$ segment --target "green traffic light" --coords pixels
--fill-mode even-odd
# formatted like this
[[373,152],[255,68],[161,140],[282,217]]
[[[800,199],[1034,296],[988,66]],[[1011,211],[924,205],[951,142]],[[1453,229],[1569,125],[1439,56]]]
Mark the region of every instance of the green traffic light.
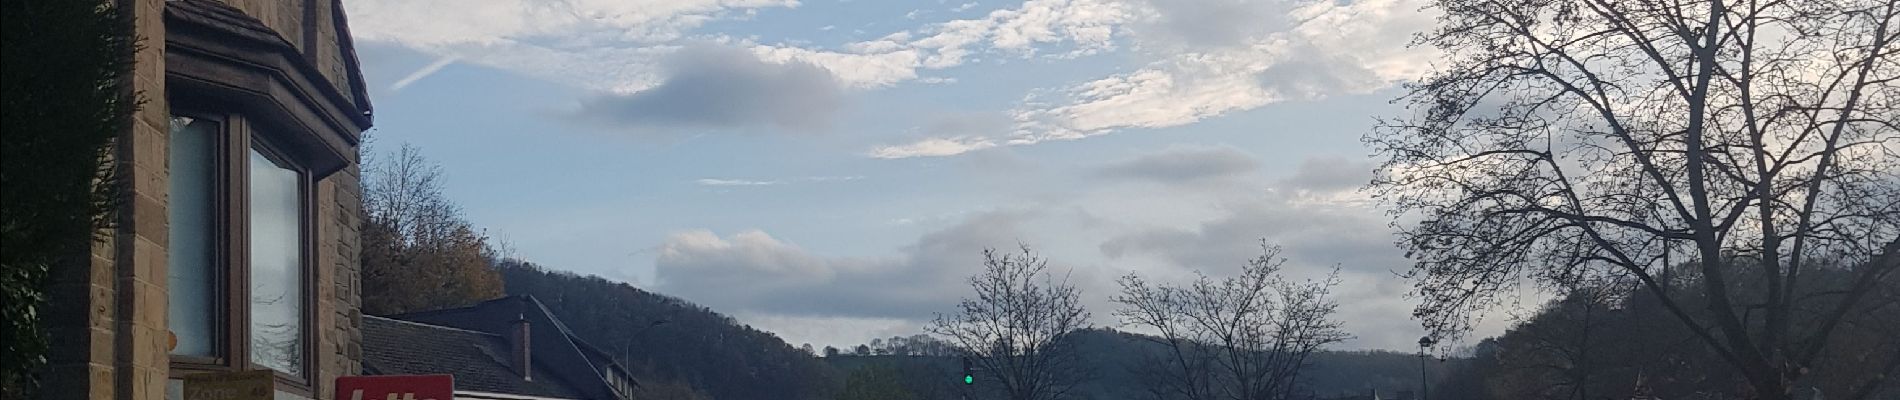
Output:
[[970,358],[966,356],[962,358],[962,370],[964,373],[963,382],[967,385],[972,385],[974,382],[974,375],[972,365]]

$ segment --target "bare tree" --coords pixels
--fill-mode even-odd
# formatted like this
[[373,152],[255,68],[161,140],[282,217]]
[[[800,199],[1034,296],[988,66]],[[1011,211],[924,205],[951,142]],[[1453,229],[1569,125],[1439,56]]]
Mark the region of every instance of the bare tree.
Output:
[[[1441,27],[1418,38],[1449,56],[1439,72],[1410,87],[1411,117],[1384,122],[1365,140],[1385,161],[1371,187],[1405,225],[1400,242],[1412,258],[1419,319],[1437,335],[1457,335],[1520,278],[1547,283],[1585,269],[1625,274],[1659,297],[1672,315],[1744,377],[1756,397],[1785,400],[1847,315],[1900,265],[1900,95],[1900,57],[1895,57],[1896,2],[1885,0],[1724,1],[1598,0],[1436,0]],[[1793,296],[1820,259],[1839,259],[1856,278],[1819,296]],[[1693,262],[1701,279],[1680,288],[1665,270],[1674,262]],[[1688,291],[1708,299],[1703,310],[1685,308],[1676,299]],[[1761,285],[1729,285],[1746,268]]]
[[1279,275],[1286,260],[1279,256],[1281,248],[1262,245],[1263,254],[1249,261],[1237,276],[1216,280],[1203,275],[1184,288],[1151,284],[1132,274],[1120,279],[1122,293],[1113,300],[1123,306],[1115,314],[1128,324],[1149,327],[1160,333],[1155,340],[1165,348],[1154,377],[1162,378],[1156,396],[1200,400],[1223,399],[1246,400],[1290,399],[1308,356],[1320,348],[1349,338],[1334,317],[1338,304],[1327,296],[1338,283],[1337,270],[1323,281],[1292,282]]
[[362,181],[365,216],[372,221],[388,225],[405,244],[448,236],[455,229],[465,224],[459,218],[460,208],[443,194],[444,186],[441,167],[427,160],[419,149],[403,143],[389,158],[366,156]]
[[1072,334],[1088,328],[1090,315],[1080,303],[1078,289],[1064,280],[1057,280],[1045,271],[1047,262],[1024,244],[1018,253],[1000,253],[991,248],[983,251],[985,271],[969,279],[976,297],[963,299],[954,314],[939,314],[927,331],[946,338],[974,363],[979,377],[994,384],[1010,400],[1043,400],[1065,398],[1088,372],[1079,360]]
[[464,305],[501,296],[504,291],[500,275],[490,264],[498,255],[486,236],[461,217],[458,207],[444,195],[440,168],[423,157],[419,150],[405,144],[389,159],[373,158],[366,162],[362,179],[365,222],[361,233],[363,310],[368,313],[382,315]]

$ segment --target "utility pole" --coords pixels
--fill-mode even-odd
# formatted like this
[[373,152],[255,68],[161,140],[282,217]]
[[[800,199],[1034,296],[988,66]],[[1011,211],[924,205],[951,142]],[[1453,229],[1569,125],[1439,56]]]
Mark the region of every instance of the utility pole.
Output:
[[1428,335],[1420,338],[1418,342],[1420,347],[1419,354],[1421,373],[1420,400],[1429,400],[1429,390],[1428,388],[1429,380],[1427,372],[1427,349],[1436,342]]

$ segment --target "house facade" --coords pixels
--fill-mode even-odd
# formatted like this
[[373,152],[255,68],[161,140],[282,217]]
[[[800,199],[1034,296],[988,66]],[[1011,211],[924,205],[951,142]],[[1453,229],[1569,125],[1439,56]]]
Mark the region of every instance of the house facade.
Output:
[[128,182],[115,229],[95,244],[84,264],[55,269],[44,315],[52,346],[41,380],[47,399],[182,399],[181,377],[214,372],[272,371],[276,399],[331,399],[335,377],[357,374],[361,367],[358,235],[361,202],[357,176],[360,136],[371,124],[371,109],[340,0],[119,0],[113,3],[132,15],[140,39],[130,84],[143,100],[130,128],[119,136],[114,156]]

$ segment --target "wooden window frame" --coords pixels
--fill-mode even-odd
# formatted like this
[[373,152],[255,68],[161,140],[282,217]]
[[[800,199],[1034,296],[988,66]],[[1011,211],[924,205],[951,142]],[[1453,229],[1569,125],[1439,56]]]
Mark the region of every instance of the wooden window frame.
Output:
[[174,108],[171,118],[184,117],[207,121],[214,123],[212,154],[212,234],[209,273],[212,279],[212,303],[209,311],[213,333],[217,334],[212,343],[213,356],[207,357],[184,355],[171,355],[171,376],[175,378],[192,373],[233,370],[227,365],[242,352],[234,353],[230,348],[235,338],[243,334],[232,329],[231,315],[232,293],[231,261],[234,224],[231,218],[232,199],[230,193],[233,189],[229,177],[234,175],[227,156],[232,122],[226,115]]
[[187,106],[173,98],[172,115],[217,121],[214,169],[214,232],[213,249],[214,304],[212,314],[214,329],[222,335],[214,343],[217,357],[172,356],[170,377],[177,378],[197,373],[260,370],[267,369],[251,361],[250,252],[249,152],[254,149],[268,159],[298,173],[298,245],[299,303],[299,343],[302,354],[300,375],[276,372],[280,390],[308,397],[312,395],[320,356],[316,351],[321,331],[317,326],[316,241],[317,203],[313,170],[282,150],[268,134],[274,127],[240,113],[211,111],[215,106]]

